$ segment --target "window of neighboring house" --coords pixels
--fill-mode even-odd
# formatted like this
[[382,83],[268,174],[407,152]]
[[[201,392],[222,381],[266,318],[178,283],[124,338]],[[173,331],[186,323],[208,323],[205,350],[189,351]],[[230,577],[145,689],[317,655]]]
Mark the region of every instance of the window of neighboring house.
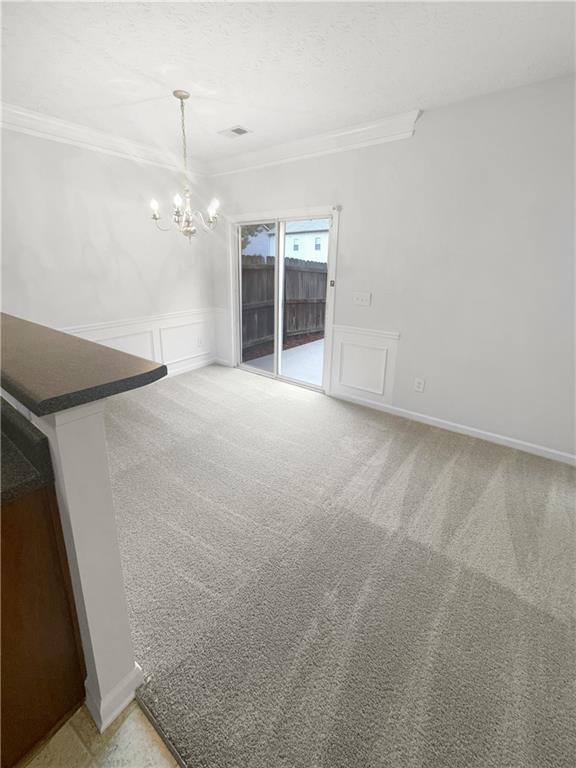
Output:
[[299,243],[298,239],[295,238],[293,241],[293,251],[299,251]]
[[315,240],[315,250],[317,251],[321,250],[321,239],[320,237],[316,237]]

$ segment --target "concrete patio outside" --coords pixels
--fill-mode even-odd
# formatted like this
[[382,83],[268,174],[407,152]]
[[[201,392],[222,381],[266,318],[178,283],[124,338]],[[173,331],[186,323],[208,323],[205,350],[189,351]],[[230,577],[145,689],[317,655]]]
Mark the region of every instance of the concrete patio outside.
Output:
[[[284,350],[281,356],[281,375],[285,377],[316,386],[321,387],[322,383],[324,348],[324,340],[322,339]],[[248,361],[245,365],[272,373],[273,369],[273,355],[269,354],[260,358]]]

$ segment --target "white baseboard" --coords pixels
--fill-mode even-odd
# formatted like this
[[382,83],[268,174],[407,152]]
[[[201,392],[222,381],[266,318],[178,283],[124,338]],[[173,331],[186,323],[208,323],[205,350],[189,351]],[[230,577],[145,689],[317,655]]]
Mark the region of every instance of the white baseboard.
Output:
[[438,418],[400,408],[386,404],[376,402],[359,397],[333,393],[333,397],[415,421],[501,445],[571,465],[576,467],[576,455],[523,441],[518,439],[497,434]]
[[217,361],[211,353],[205,353],[183,360],[167,364],[168,374],[169,377],[182,374],[211,364],[217,362]]
[[88,680],[86,682],[86,705],[96,725],[101,733],[106,729],[135,697],[136,690],[144,681],[142,670],[136,662],[134,668],[107,694],[101,698],[96,691],[92,690]]
[[[467,435],[571,465],[576,465],[576,455],[400,408],[388,404],[393,387],[396,350],[399,338],[398,333],[376,331],[344,326],[334,326],[334,363],[328,395],[457,433]],[[145,318],[94,324],[60,329],[70,333],[166,364],[170,377],[214,363],[228,367],[233,366],[233,362],[217,352],[217,344],[225,312],[220,308],[190,310]],[[364,367],[353,358],[348,365],[342,353],[349,349],[364,355]],[[355,390],[366,393],[366,397],[355,394]]]

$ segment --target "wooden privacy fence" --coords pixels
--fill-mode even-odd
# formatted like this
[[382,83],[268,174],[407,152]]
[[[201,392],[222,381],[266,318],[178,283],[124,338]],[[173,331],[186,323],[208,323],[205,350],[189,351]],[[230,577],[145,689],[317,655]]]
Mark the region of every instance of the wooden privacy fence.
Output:
[[[327,264],[291,258],[285,258],[283,341],[300,336],[324,333],[327,278]],[[274,337],[274,276],[275,268],[274,259],[261,256],[246,256],[242,255],[242,340],[244,349],[272,341]]]

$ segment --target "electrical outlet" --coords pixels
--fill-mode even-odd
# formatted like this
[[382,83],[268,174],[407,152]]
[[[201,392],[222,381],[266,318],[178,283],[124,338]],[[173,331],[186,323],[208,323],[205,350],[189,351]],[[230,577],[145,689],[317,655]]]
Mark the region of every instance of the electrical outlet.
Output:
[[425,388],[425,380],[421,378],[415,378],[414,381],[414,390],[419,393],[420,393],[424,392]]
[[367,307],[371,305],[371,300],[372,296],[370,292],[353,292],[353,303],[358,306],[362,306]]
[[198,348],[202,348],[203,346],[203,340],[202,336],[197,336],[197,346]]

